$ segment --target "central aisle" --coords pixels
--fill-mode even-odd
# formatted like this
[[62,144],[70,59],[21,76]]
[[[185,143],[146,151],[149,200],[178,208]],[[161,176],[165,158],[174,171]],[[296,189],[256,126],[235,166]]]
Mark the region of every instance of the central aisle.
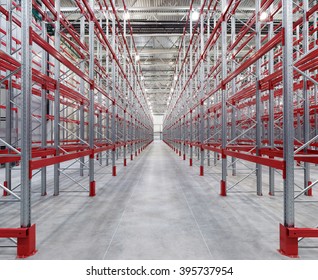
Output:
[[225,198],[219,196],[219,181],[210,175],[202,177],[198,176],[198,167],[191,168],[166,145],[162,142],[153,142],[143,153],[128,164],[128,168],[120,167],[116,178],[100,171],[96,177],[97,185],[97,197],[91,198],[83,194],[63,193],[58,197],[49,196],[45,199],[33,204],[33,220],[37,225],[37,244],[38,252],[32,259],[275,259],[284,258],[274,250],[278,247],[278,223],[282,210],[278,208],[267,198],[260,202],[262,198],[250,193],[232,195]]
[[202,259],[208,259],[212,257],[211,253],[204,239],[184,193],[183,179],[185,175],[176,164],[175,157],[169,148],[162,142],[154,142],[135,166],[131,167],[135,171],[129,174],[133,189],[125,208],[117,229],[103,257],[107,259]]

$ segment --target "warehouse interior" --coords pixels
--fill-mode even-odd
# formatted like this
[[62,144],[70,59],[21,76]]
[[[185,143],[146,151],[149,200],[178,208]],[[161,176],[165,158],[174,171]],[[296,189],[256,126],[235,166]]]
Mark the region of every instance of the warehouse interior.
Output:
[[0,196],[0,260],[26,259],[43,260],[69,259],[73,260],[220,259],[318,259],[318,212],[316,187],[318,183],[318,105],[317,101],[318,69],[318,0],[150,0],[1,0],[0,13]]

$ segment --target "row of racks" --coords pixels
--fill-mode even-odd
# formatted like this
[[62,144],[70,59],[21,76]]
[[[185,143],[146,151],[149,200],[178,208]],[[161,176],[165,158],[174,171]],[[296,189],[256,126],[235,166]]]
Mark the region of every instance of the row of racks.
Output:
[[[20,227],[14,227],[1,224],[0,237],[9,239],[16,243],[18,257],[28,257],[36,252],[35,226],[31,221],[31,188],[31,179],[40,175],[40,192],[43,197],[50,191],[57,197],[60,193],[62,184],[65,180],[92,196],[96,194],[95,174],[97,169],[105,173],[109,165],[112,175],[116,177],[118,163],[127,166],[127,159],[131,160],[150,144],[153,136],[153,122],[141,80],[142,75],[139,63],[132,54],[137,52],[129,19],[120,20],[113,0],[74,1],[76,8],[72,16],[64,13],[59,1],[50,0],[36,1],[22,1],[2,0],[0,8],[0,55],[1,107],[0,164],[4,165],[3,180],[0,184],[3,194],[0,203],[3,215],[15,206],[20,204]],[[54,184],[48,184],[48,172],[53,172]],[[17,184],[16,177],[21,178]]]
[[[318,183],[314,170],[318,162],[318,155],[317,74],[318,50],[317,1],[292,1],[256,0],[254,9],[247,10],[243,1],[235,0],[208,1],[202,0],[199,21],[193,21],[190,9],[179,51],[175,72],[175,82],[170,95],[167,114],[165,115],[163,133],[165,142],[185,160],[188,156],[190,166],[194,165],[195,158],[199,160],[200,176],[204,176],[204,169],[213,162],[216,166],[220,161],[220,196],[227,196],[230,190],[256,175],[256,192],[260,197],[263,193],[265,167],[268,172],[269,195],[275,196],[275,173],[280,173],[283,182],[284,210],[283,222],[280,226],[280,253],[290,256],[298,256],[298,242],[305,237],[318,237],[318,230],[316,224],[310,224],[305,227],[295,227],[295,203],[306,196],[309,200],[301,205],[315,213],[315,204],[310,198],[313,189]],[[303,178],[303,186],[295,185],[295,173]],[[246,176],[240,176],[241,167],[247,167],[248,172]],[[233,185],[227,184],[230,178],[232,183],[236,177],[238,181]]]

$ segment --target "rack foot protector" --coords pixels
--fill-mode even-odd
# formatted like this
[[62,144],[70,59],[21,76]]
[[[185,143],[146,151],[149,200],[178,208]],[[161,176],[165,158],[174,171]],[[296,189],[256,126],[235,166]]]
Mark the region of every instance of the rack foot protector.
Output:
[[200,176],[204,176],[204,166],[200,166]]
[[298,238],[296,237],[289,236],[289,228],[284,226],[281,223],[280,226],[280,248],[278,251],[283,255],[293,258],[297,258],[298,256]]
[[226,182],[222,180],[221,179],[220,188],[220,195],[222,196],[226,196],[227,195],[226,190]]
[[37,250],[36,249],[36,227],[34,223],[32,226],[26,229],[26,236],[24,237],[17,237],[17,258],[26,258],[36,254]]
[[96,181],[93,181],[91,182],[90,183],[89,196],[92,197],[94,197],[96,194]]

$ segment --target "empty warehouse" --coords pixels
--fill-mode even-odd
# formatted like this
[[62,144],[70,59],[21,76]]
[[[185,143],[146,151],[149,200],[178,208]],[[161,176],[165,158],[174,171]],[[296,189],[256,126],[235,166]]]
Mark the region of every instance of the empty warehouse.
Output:
[[318,204],[316,187],[318,183],[318,0],[113,0],[1,0],[0,15],[0,147],[0,260],[192,260],[318,260]]

